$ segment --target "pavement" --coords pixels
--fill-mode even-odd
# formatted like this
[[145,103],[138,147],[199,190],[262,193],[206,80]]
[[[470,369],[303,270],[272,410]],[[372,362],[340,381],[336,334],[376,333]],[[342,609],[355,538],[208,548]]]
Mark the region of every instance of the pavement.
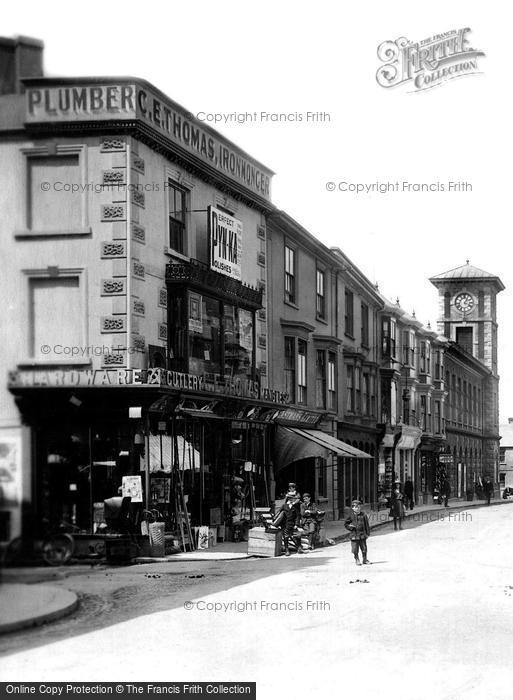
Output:
[[39,584],[32,585],[20,583],[2,583],[0,587],[0,634],[29,627],[34,627],[55,620],[72,612],[78,606],[78,598],[76,594],[70,591],[47,585]]
[[[40,625],[70,614],[78,606],[78,599],[76,594],[64,588],[50,585],[52,581],[61,581],[69,576],[91,571],[91,564],[74,565],[57,569],[40,567],[9,568],[3,570],[0,586],[0,634],[23,628]],[[181,553],[162,558],[138,558],[137,563],[143,564],[165,562],[174,562],[225,561],[251,558],[247,553],[247,542],[227,542],[218,544],[215,549]],[[447,517],[447,512],[460,511],[486,506],[483,501],[454,501],[446,508],[436,505],[422,505],[407,513],[405,520],[414,522],[427,523],[440,521]],[[343,520],[326,522],[326,536],[333,544],[348,540],[350,534],[344,527]],[[371,529],[383,527],[391,522],[387,509],[375,511],[367,509]],[[498,499],[492,501],[493,506],[511,504],[513,501]]]

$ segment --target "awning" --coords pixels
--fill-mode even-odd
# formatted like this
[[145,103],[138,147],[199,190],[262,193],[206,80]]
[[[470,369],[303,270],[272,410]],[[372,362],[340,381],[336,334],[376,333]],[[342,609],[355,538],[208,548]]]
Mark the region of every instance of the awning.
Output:
[[328,458],[329,453],[334,453],[342,457],[365,459],[373,459],[372,456],[322,431],[318,430],[279,426],[277,433],[275,448],[275,465],[277,471],[295,461],[312,457]]
[[305,439],[309,440],[340,456],[345,457],[367,459],[372,459],[372,456],[322,431],[287,427],[285,429],[294,433]]
[[400,439],[397,445],[398,449],[408,450],[415,449],[417,445],[418,441],[416,437],[411,435],[403,435]]

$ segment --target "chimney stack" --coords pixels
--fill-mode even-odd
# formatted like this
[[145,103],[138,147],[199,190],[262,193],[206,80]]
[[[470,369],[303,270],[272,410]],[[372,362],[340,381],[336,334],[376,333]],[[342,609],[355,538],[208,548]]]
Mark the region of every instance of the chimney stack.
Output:
[[0,95],[13,94],[18,94],[24,91],[21,81],[23,78],[43,76],[43,54],[44,44],[41,40],[23,36],[18,36],[13,38],[0,37]]

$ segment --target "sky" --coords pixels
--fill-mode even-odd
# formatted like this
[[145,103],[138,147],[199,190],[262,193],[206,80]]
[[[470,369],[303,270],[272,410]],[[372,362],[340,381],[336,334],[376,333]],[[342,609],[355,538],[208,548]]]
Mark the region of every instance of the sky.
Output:
[[[2,11],[2,35],[30,35],[45,41],[45,72],[49,75],[130,75],[145,78],[194,114],[257,114],[257,120],[208,123],[277,173],[273,180],[273,200],[328,246],[338,246],[391,300],[399,297],[401,305],[421,321],[437,327],[437,290],[427,281],[430,276],[469,262],[500,277],[507,288],[498,299],[501,422],[513,415],[513,367],[509,361],[513,344],[513,285],[510,272],[510,165],[512,158],[510,103],[510,26],[507,4],[433,0],[427,9],[417,3],[369,1],[360,4],[326,0],[244,3],[231,0],[102,3],[92,0],[85,5],[53,1],[41,2],[9,3]],[[375,73],[381,64],[376,51],[383,42],[404,37],[414,42],[467,27],[469,43],[486,55],[477,59],[479,73],[444,81],[440,86],[417,92],[411,82],[386,89],[378,84]],[[371,185],[375,183],[399,183],[401,191],[359,193],[339,190],[338,183]],[[413,192],[414,184],[444,185],[446,191]],[[461,191],[447,192],[448,181],[468,183]],[[307,122],[306,112],[321,113],[325,118]],[[276,122],[260,113],[288,115]],[[410,191],[403,191],[403,182],[409,183]]]

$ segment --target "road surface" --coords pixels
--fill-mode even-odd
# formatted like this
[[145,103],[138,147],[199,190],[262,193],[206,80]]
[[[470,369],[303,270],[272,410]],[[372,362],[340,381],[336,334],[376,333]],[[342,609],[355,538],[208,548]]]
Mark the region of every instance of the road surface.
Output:
[[[370,566],[354,566],[347,542],[306,555],[274,560],[248,560],[202,564],[166,564],[107,571],[92,570],[89,574],[71,577],[61,584],[87,594],[81,616],[32,632],[1,639],[1,680],[18,681],[257,681],[257,698],[282,698],[314,691],[323,697],[335,697],[356,691],[360,700],[375,698],[507,699],[513,697],[513,549],[510,538],[513,512],[509,507],[491,506],[454,514],[449,518],[399,532],[369,538]],[[94,600],[110,600],[110,605],[94,605]]]

